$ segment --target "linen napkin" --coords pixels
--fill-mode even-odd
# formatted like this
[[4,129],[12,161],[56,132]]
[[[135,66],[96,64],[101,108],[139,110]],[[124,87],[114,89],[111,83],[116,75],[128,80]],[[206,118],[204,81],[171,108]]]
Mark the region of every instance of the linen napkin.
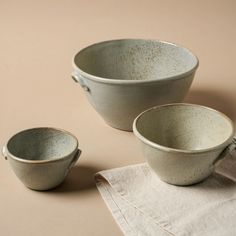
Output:
[[97,187],[116,221],[125,235],[132,236],[144,235],[171,236],[185,236],[189,235],[198,236],[236,236],[236,161],[229,157],[221,163],[221,164],[214,174],[201,183],[192,186],[184,187],[173,186],[163,182],[152,172],[146,163],[140,164],[98,172],[95,176]]

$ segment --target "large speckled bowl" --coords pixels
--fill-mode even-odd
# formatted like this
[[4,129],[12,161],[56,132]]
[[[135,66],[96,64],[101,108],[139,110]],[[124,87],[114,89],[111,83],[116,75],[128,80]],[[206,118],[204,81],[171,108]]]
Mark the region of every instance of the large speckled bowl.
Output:
[[53,128],[34,128],[19,132],[9,139],[6,146],[3,149],[3,154],[7,160],[8,159],[13,170],[18,178],[28,187],[35,190],[47,190],[56,187],[63,181],[70,170],[79,158],[81,152],[78,148],[78,142],[75,136],[65,131]]
[[[176,185],[188,185],[196,183],[204,179],[212,173],[217,162],[223,158],[227,151],[232,151],[236,146],[236,140],[231,144],[233,139],[234,131],[233,123],[228,117],[221,113],[210,108],[198,105],[188,104],[170,104],[149,109],[138,116],[135,120],[133,125],[134,133],[141,142],[144,154],[148,163],[153,170],[163,181]],[[229,147],[226,152],[227,145]]]
[[92,105],[96,110],[110,126],[123,130],[131,131],[133,121],[137,115],[148,108],[162,104],[177,102],[181,102],[184,98],[192,82],[196,70],[198,66],[198,59],[187,49],[174,44],[155,40],[129,39],[123,39],[119,40],[114,40],[98,43],[85,48],[75,55],[73,64],[75,70],[72,76],[75,81],[80,83],[84,89],[89,100]]

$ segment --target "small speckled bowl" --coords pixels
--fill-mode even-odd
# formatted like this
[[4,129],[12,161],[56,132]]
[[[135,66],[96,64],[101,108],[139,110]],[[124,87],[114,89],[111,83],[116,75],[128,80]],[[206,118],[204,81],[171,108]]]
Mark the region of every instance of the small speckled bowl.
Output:
[[217,111],[210,108],[198,105],[188,104],[169,104],[152,108],[140,114],[135,120],[133,124],[133,128],[135,136],[142,142],[143,151],[149,165],[154,172],[158,175],[160,179],[168,183],[176,185],[190,185],[201,181],[210,175],[213,171],[216,164],[224,157],[227,152],[231,153],[236,146],[235,138],[233,138],[234,132],[233,122],[225,115]]
[[28,187],[35,190],[48,190],[57,186],[62,183],[69,171],[74,165],[78,159],[81,152],[78,148],[78,142],[75,136],[63,130],[52,128],[34,128],[19,132],[9,139],[6,146],[3,149],[3,154],[7,160],[8,159],[13,170],[19,179]]
[[171,43],[155,40],[133,39],[120,39],[107,41],[95,44],[85,48],[76,54],[73,61],[74,71],[72,78],[81,85],[85,92],[90,103],[109,125],[115,128],[123,130],[132,131],[132,124],[136,116],[148,108],[158,105],[177,102],[182,102],[191,85],[196,70],[198,66],[198,58],[186,48]]

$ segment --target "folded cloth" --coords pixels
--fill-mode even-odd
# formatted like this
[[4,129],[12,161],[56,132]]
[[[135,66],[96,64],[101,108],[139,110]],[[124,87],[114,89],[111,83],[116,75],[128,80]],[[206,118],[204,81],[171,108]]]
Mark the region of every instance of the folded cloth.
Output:
[[116,221],[125,235],[132,236],[144,235],[167,236],[185,236],[189,235],[198,236],[236,236],[236,166],[235,161],[229,158],[223,161],[219,168],[219,173],[216,172],[204,181],[198,184],[186,187],[181,187],[170,185],[161,181],[150,169],[146,163],[108,170],[99,172],[95,176],[97,187]]

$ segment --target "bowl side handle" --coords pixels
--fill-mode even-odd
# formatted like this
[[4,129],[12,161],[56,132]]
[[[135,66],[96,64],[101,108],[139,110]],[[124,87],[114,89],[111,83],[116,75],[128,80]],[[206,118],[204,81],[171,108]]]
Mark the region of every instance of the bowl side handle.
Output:
[[68,167],[67,171],[70,171],[71,169],[76,163],[80,156],[82,152],[80,149],[77,149],[77,150],[73,158]]
[[72,79],[76,82],[80,84],[83,89],[87,92],[91,91],[90,90],[86,84],[85,83],[83,77],[75,72],[74,71],[71,75]]
[[236,152],[235,154],[236,148],[236,136],[235,136],[232,141],[233,142],[229,144],[220,154],[214,162],[213,164],[217,166],[220,162],[222,160],[226,157],[226,155],[230,154],[232,157],[236,158]]
[[5,146],[3,146],[2,149],[2,153],[6,161],[8,159],[7,156],[7,150]]

